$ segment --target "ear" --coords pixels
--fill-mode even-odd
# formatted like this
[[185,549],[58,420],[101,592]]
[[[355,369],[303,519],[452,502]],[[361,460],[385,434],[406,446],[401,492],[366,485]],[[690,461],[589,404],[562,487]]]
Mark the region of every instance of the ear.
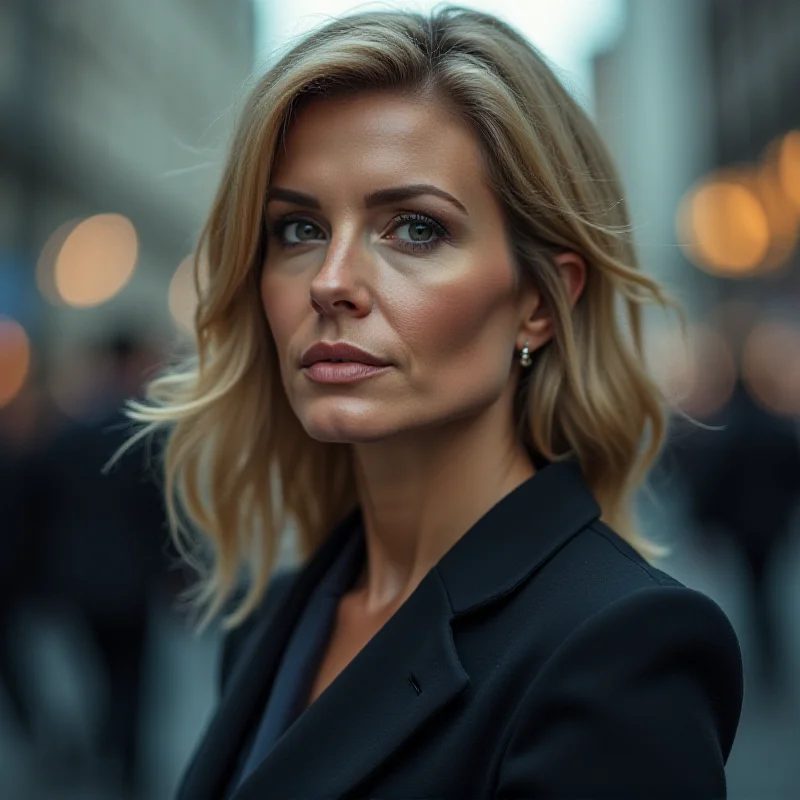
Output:
[[[531,351],[535,351],[552,338],[554,330],[552,310],[544,304],[541,293],[537,288],[532,288],[525,296],[523,311],[526,315],[517,337],[516,345],[519,351],[527,343]],[[585,287],[587,274],[586,263],[582,256],[573,251],[566,251],[555,256],[554,261],[567,290],[567,294],[571,309],[575,306]]]

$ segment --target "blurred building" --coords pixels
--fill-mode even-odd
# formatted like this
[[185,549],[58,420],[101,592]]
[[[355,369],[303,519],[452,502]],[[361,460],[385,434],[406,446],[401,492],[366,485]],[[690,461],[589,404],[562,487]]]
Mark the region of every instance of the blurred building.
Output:
[[708,169],[713,159],[711,92],[703,6],[706,0],[625,0],[625,27],[612,48],[596,56],[594,62],[597,122],[619,168],[628,198],[635,235],[645,271],[670,286],[690,308],[701,304],[707,289],[703,276],[693,269],[679,248],[675,228],[675,211],[688,187]]
[[[161,332],[171,331],[166,294],[173,272],[192,247],[211,199],[228,130],[228,112],[240,98],[254,61],[254,14],[251,0],[0,0],[0,313],[20,320],[39,346],[56,352],[124,317]],[[121,215],[101,221],[87,233],[73,258],[89,263],[96,240],[104,239],[103,264],[95,283],[108,279],[109,302],[86,302],[78,309],[51,297],[52,305],[43,299],[59,248],[76,222],[98,214]],[[40,258],[50,262],[41,265],[37,288],[36,265]]]
[[[800,4],[794,0],[707,0],[705,30],[711,74],[713,166],[717,168],[736,167],[782,161],[783,177],[796,204],[800,201],[800,139],[795,139],[794,152],[780,151],[788,133],[800,130]],[[757,273],[750,279],[723,288],[724,293],[738,298],[749,297],[766,304],[791,304],[795,316],[800,304],[800,251],[797,247],[797,205],[795,219],[786,219],[781,234],[785,239],[779,272],[764,282]]]
[[707,9],[708,21],[706,32],[709,50],[713,91],[713,137],[715,156],[718,165],[757,160],[776,137],[800,125],[800,48],[797,43],[800,30],[800,5],[794,0],[709,0]]
[[800,215],[800,53],[796,43],[800,24],[800,5],[794,0],[626,0],[626,27],[614,46],[594,60],[598,120],[619,165],[630,198],[633,221],[646,269],[674,289],[693,315],[701,315],[725,301],[745,299],[759,307],[759,314],[772,314],[775,306],[800,304],[800,269],[798,265],[798,223]]

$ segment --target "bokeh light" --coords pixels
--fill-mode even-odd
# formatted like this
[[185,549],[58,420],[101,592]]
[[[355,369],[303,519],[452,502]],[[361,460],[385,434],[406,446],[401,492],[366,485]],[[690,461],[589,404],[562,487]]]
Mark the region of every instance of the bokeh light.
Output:
[[705,323],[698,323],[688,326],[685,334],[677,327],[669,327],[655,333],[650,338],[648,357],[653,374],[669,403],[693,417],[700,419],[710,416],[724,405],[732,395],[736,378],[735,361],[730,347],[725,339],[715,328]]
[[193,267],[193,256],[190,255],[183,259],[176,270],[170,283],[168,298],[169,311],[177,327],[184,333],[193,333],[194,316],[197,304],[197,295],[194,282]]
[[47,384],[48,393],[56,408],[67,417],[77,419],[84,418],[90,413],[97,402],[98,390],[98,365],[89,352],[79,352],[66,353],[54,366],[48,377]]
[[6,317],[0,317],[0,407],[5,406],[13,400],[23,387],[29,373],[31,357],[31,349],[28,335],[20,323],[13,319]]
[[[194,254],[190,254],[183,259],[176,270],[170,283],[168,298],[169,311],[178,329],[185,334],[194,335],[194,319],[199,300],[194,277]],[[199,261],[199,279],[201,292],[207,281],[207,262],[202,252]]]
[[651,373],[669,402],[677,405],[690,392],[693,376],[691,368],[689,342],[677,325],[662,325],[652,329],[646,340],[648,361]]
[[44,299],[49,303],[56,306],[62,306],[63,302],[56,286],[55,277],[55,265],[60,252],[65,242],[80,220],[73,219],[62,224],[52,233],[45,243],[37,260],[36,273],[36,279],[39,290]]
[[723,175],[711,176],[689,191],[681,203],[677,218],[677,232],[680,241],[687,246],[690,258],[700,267],[714,273],[731,277],[749,275],[758,267],[767,254],[770,244],[770,226],[766,211],[756,191],[748,187],[746,178],[739,179],[733,172]]
[[765,213],[769,230],[769,247],[757,269],[759,273],[770,272],[782,267],[786,263],[796,248],[798,239],[798,216],[796,210],[783,191],[776,161],[769,151],[763,164],[748,176],[748,186],[757,196]]
[[783,322],[765,321],[755,326],[747,338],[742,355],[742,378],[752,396],[764,407],[771,412],[783,415],[800,415],[800,327]]
[[787,133],[780,142],[777,161],[779,177],[783,192],[800,213],[800,131],[794,130]]
[[74,307],[92,307],[107,301],[117,294],[132,278],[138,255],[138,238],[133,224],[124,216],[117,214],[100,214],[84,220],[73,229],[64,242],[57,256],[55,267],[55,286],[63,302]]

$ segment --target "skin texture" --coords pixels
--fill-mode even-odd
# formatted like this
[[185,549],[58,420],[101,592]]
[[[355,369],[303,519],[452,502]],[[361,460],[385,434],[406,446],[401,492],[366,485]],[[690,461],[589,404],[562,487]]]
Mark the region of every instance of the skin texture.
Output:
[[[403,94],[361,93],[350,97],[313,100],[293,123],[273,169],[267,207],[270,236],[261,280],[262,300],[281,363],[282,381],[293,409],[311,438],[352,445],[366,534],[367,566],[353,591],[345,597],[331,649],[339,668],[398,607],[442,556],[492,505],[535,472],[515,435],[512,412],[514,391],[519,375],[518,353],[527,341],[533,351],[552,336],[552,321],[536,289],[519,290],[500,205],[485,180],[478,142],[470,130],[438,103]],[[304,351],[318,341],[351,343],[392,363],[390,369],[359,382],[340,385],[314,383],[300,364]],[[455,198],[455,203],[430,193],[367,204],[364,197],[387,188],[429,184]],[[574,301],[585,283],[585,265],[579,256],[567,252],[558,259]],[[432,244],[428,249],[411,249],[420,242]],[[309,196],[291,199],[287,191]]]

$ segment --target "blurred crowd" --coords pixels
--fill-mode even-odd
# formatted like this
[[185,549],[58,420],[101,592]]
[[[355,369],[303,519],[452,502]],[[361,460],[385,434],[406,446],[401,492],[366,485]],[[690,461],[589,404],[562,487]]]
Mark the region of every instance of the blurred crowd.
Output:
[[[667,496],[676,492],[681,496],[690,537],[708,564],[720,563],[722,553],[732,551],[742,571],[741,591],[747,611],[747,628],[755,647],[746,653],[746,668],[752,668],[753,685],[767,698],[783,698],[794,686],[788,643],[782,641],[783,611],[775,594],[776,568],[800,535],[800,413],[797,373],[799,352],[795,329],[786,343],[781,341],[782,326],[776,315],[759,312],[755,306],[733,302],[703,324],[695,326],[684,344],[672,339],[672,382],[662,374],[675,404],[665,448],[651,480],[653,487]],[[759,352],[764,341],[771,352]]]
[[[182,583],[169,546],[158,468],[157,444],[150,440],[111,460],[135,430],[124,412],[124,401],[140,394],[142,383],[163,358],[157,347],[132,330],[119,330],[104,337],[85,355],[80,374],[81,385],[73,387],[71,416],[60,410],[43,388],[32,381],[25,392],[0,412],[0,679],[11,721],[17,733],[41,759],[40,768],[60,783],[87,776],[74,774],[95,768],[114,774],[103,776],[120,787],[121,796],[134,796],[140,775],[139,749],[144,667],[149,637],[148,625],[160,608],[169,614]],[[95,686],[101,707],[89,749],[77,746],[73,730],[49,723],[48,708],[41,708],[41,694],[30,681],[37,674],[24,624],[32,607],[62,626],[67,641],[73,640],[79,660],[88,656],[99,679]]]

